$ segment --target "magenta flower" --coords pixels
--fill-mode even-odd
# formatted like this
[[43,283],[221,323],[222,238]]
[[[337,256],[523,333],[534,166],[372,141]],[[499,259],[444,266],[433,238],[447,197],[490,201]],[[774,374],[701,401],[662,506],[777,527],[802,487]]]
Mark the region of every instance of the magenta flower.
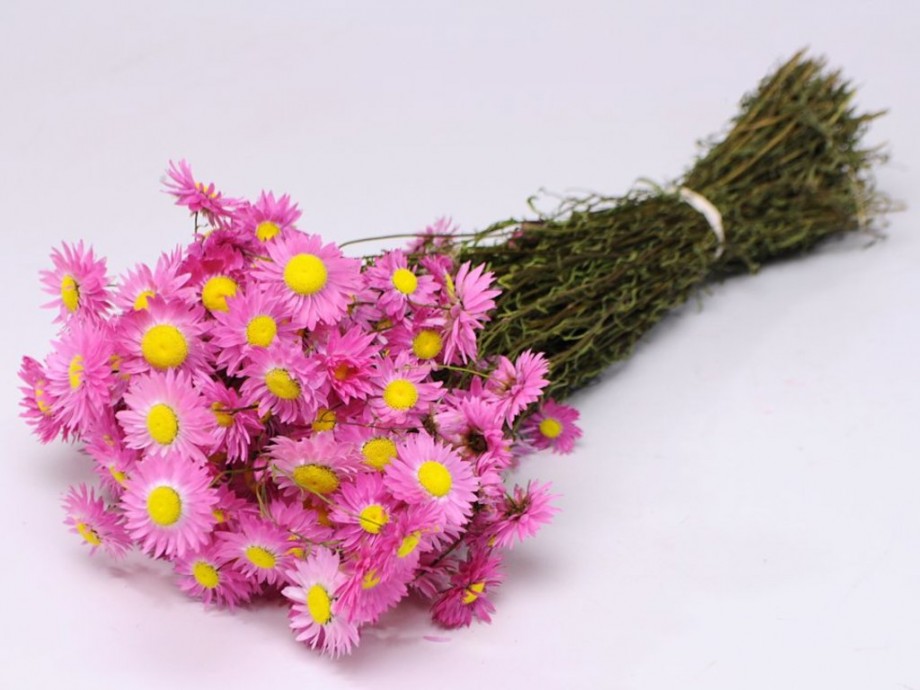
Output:
[[384,253],[366,270],[365,275],[368,295],[380,310],[392,320],[397,321],[403,318],[410,306],[435,306],[435,297],[438,287],[432,276],[419,273],[417,269],[410,268],[406,254],[397,250]]
[[220,541],[218,552],[220,556],[233,561],[235,567],[253,582],[274,585],[283,580],[284,574],[291,562],[289,533],[283,528],[256,515],[242,515],[237,525],[227,530],[219,532],[217,537]]
[[317,374],[320,365],[316,359],[308,358],[298,346],[280,343],[269,348],[254,350],[250,353],[250,361],[243,371],[246,377],[240,391],[247,406],[257,405],[260,415],[272,414],[284,423],[303,423],[312,421],[318,408],[325,403],[325,396],[315,388],[322,383]]
[[537,449],[550,449],[554,452],[563,454],[572,452],[576,441],[581,437],[582,433],[576,422],[580,415],[578,411],[572,407],[560,404],[552,400],[546,400],[540,409],[526,420],[523,429],[525,439]]
[[443,274],[443,288],[446,294],[449,313],[447,335],[445,341],[445,361],[450,363],[458,359],[464,363],[476,357],[476,333],[491,318],[488,314],[495,306],[495,298],[500,294],[500,290],[490,288],[494,277],[492,273],[484,271],[482,264],[471,267],[470,261],[460,266],[454,279],[448,274]]
[[465,561],[461,563],[456,574],[451,579],[450,586],[435,602],[432,608],[434,620],[447,628],[468,627],[474,618],[487,622],[491,622],[491,614],[496,610],[488,596],[498,586],[502,579],[499,569],[501,560],[490,552],[478,551],[470,554]]
[[57,401],[48,390],[48,379],[44,367],[31,357],[24,355],[19,372],[19,378],[25,385],[20,388],[23,397],[20,403],[22,410],[20,415],[33,429],[43,443],[47,443],[53,440],[59,435],[63,434],[64,441],[68,439],[70,433],[56,413]]
[[94,490],[83,483],[69,489],[62,502],[67,516],[64,522],[70,527],[72,532],[79,535],[90,548],[91,555],[100,547],[109,555],[116,558],[122,557],[131,545],[131,541],[125,529],[121,516],[106,509],[103,499],[96,496]]
[[521,541],[534,535],[543,524],[547,524],[559,510],[550,503],[556,496],[550,492],[551,487],[549,483],[541,484],[530,480],[525,489],[519,486],[515,486],[512,494],[506,496],[500,508],[501,512],[499,518],[490,531],[494,537],[494,546],[500,548],[512,548],[516,541]]
[[213,183],[205,184],[195,180],[190,165],[183,159],[176,163],[170,160],[167,172],[168,179],[164,179],[163,184],[167,192],[176,198],[176,204],[188,208],[191,213],[203,213],[213,225],[220,225],[231,213],[239,201],[232,199],[225,199]]
[[272,192],[263,191],[255,202],[239,209],[237,217],[242,233],[262,243],[268,242],[280,237],[285,237],[294,229],[294,223],[301,217],[301,212],[298,208],[296,203],[292,203],[288,195],[281,195],[277,200]]
[[182,261],[182,250],[178,247],[174,252],[161,254],[153,271],[145,264],[138,264],[132,269],[128,270],[122,278],[114,299],[115,306],[124,312],[139,311],[147,308],[148,300],[157,295],[167,301],[176,299],[189,278],[187,274],[179,272]]
[[112,362],[113,355],[111,334],[93,322],[77,323],[65,331],[61,340],[53,344],[54,350],[46,362],[48,394],[55,400],[56,415],[67,428],[84,435],[94,426],[99,415],[110,408],[115,383]]
[[310,495],[326,496],[335,492],[349,476],[359,469],[359,462],[351,445],[337,443],[332,435],[321,433],[309,438],[295,440],[285,437],[276,437],[267,449],[272,461],[273,474],[278,485],[288,494],[302,499]]
[[71,318],[95,320],[103,319],[110,306],[107,288],[106,265],[105,259],[96,259],[91,248],[85,250],[81,240],[75,246],[64,243],[60,249],[53,250],[51,256],[55,269],[41,271],[41,280],[47,293],[53,295],[55,299],[42,306],[55,309],[59,312],[54,322],[68,322]]
[[507,422],[510,423],[528,406],[540,399],[544,388],[549,384],[548,375],[549,365],[543,353],[534,353],[530,350],[524,350],[513,363],[505,356],[499,357],[498,365],[490,374],[485,388],[492,393],[501,401]]
[[206,373],[211,369],[212,352],[210,346],[203,337],[208,328],[203,309],[175,301],[169,302],[158,296],[148,298],[145,309],[133,311],[125,315],[117,322],[116,330],[124,360],[121,364],[121,370],[131,375],[153,371],[181,370]]

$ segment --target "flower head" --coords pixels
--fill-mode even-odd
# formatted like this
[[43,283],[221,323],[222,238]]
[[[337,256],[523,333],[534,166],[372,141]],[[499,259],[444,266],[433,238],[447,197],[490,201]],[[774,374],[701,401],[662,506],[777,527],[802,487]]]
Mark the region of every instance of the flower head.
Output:
[[122,518],[114,512],[107,510],[101,497],[96,496],[94,490],[83,484],[70,488],[63,500],[63,506],[67,516],[65,522],[75,534],[79,535],[90,548],[92,554],[100,547],[111,556],[118,558],[122,557],[130,546],[131,541],[125,529]]
[[427,432],[422,431],[407,436],[398,447],[398,457],[385,468],[385,484],[394,497],[410,504],[431,504],[437,508],[445,525],[456,527],[464,524],[471,512],[477,484],[471,465],[465,461],[450,447],[434,439]]
[[154,372],[134,378],[124,396],[127,409],[120,411],[116,415],[125,432],[125,442],[128,447],[144,450],[148,455],[160,456],[173,455],[202,462],[206,460],[205,452],[213,445],[213,433],[216,422],[213,414],[201,396],[193,386],[191,377],[185,372],[169,371],[165,373]]
[[148,457],[136,465],[121,500],[129,534],[152,556],[180,557],[205,545],[215,524],[215,519],[212,510],[218,499],[216,490],[211,487],[212,477],[206,468],[188,462],[176,455],[161,457]]
[[71,318],[97,320],[103,318],[110,306],[107,288],[106,265],[105,259],[96,259],[92,249],[85,249],[81,240],[75,245],[63,244],[60,250],[53,250],[51,256],[55,269],[41,271],[41,278],[45,291],[54,296],[54,300],[42,306],[56,309],[59,313],[54,322],[68,322]]
[[288,581],[292,583],[281,591],[292,602],[290,624],[297,640],[315,648],[320,647],[322,651],[334,657],[349,653],[358,642],[359,636],[357,626],[349,620],[342,610],[337,592],[347,579],[340,569],[339,557],[335,552],[320,546],[304,561],[297,561],[287,574]]
[[214,605],[231,609],[249,600],[256,591],[254,584],[234,568],[230,559],[220,553],[219,545],[211,542],[199,550],[176,559],[175,564],[180,589],[191,597],[201,599],[205,605]]
[[359,261],[343,257],[341,250],[333,244],[323,244],[320,236],[295,233],[267,244],[266,249],[271,260],[262,262],[253,270],[253,278],[269,286],[291,315],[292,322],[297,326],[312,329],[319,323],[335,324],[344,316],[354,294],[360,289],[362,282]]
[[571,453],[575,443],[583,433],[576,423],[580,415],[578,411],[572,407],[560,404],[552,400],[546,400],[540,409],[527,419],[523,428],[525,437],[535,448],[542,449],[548,448],[557,453]]

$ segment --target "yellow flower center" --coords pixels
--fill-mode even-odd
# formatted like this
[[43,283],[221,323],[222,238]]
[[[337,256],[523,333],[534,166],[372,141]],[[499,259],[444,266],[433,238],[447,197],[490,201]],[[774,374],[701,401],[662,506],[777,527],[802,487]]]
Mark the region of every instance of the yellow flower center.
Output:
[[227,298],[236,296],[238,288],[237,282],[228,277],[219,275],[211,278],[204,285],[202,291],[202,301],[205,307],[212,312],[217,311],[227,312],[229,308],[227,302]]
[[371,569],[362,577],[362,589],[371,589],[377,586],[382,579],[375,569]]
[[76,311],[79,305],[79,287],[75,279],[71,275],[67,274],[62,277],[60,291],[62,301],[67,309],[72,313]]
[[188,345],[184,335],[177,327],[169,324],[159,324],[148,329],[143,336],[141,343],[142,354],[147,362],[152,366],[158,369],[165,369],[177,367],[184,363],[188,355]]
[[417,547],[421,539],[421,532],[417,530],[405,536],[401,542],[397,550],[397,558],[404,558],[411,554]]
[[440,335],[437,331],[425,329],[421,331],[413,338],[412,347],[414,354],[420,359],[425,360],[432,359],[438,355],[441,351],[443,346],[443,342]]
[[272,552],[265,548],[260,546],[249,546],[245,551],[246,558],[256,567],[262,569],[271,569],[275,567],[277,560],[276,556]]
[[149,305],[149,299],[155,296],[155,291],[149,289],[141,292],[136,298],[133,306],[135,311],[147,309]]
[[300,386],[290,375],[286,369],[275,368],[269,371],[265,377],[265,383],[271,393],[277,397],[284,400],[294,400],[300,397],[301,390]]
[[215,567],[206,561],[198,561],[193,564],[192,571],[193,577],[199,585],[207,589],[215,589],[219,584],[220,578],[219,573]]
[[313,431],[317,432],[328,431],[334,429],[337,422],[336,413],[332,410],[322,407],[317,412],[316,416],[312,424]]
[[300,487],[313,493],[324,495],[335,491],[339,486],[339,480],[336,474],[328,467],[315,464],[308,464],[295,467],[292,472],[293,481]]
[[394,287],[401,293],[408,296],[414,293],[417,288],[418,280],[414,273],[405,268],[399,268],[392,274],[391,281]]
[[177,416],[172,408],[162,403],[159,403],[152,406],[147,415],[146,421],[148,432],[153,440],[162,445],[169,445],[175,440],[178,434],[179,425]]
[[271,345],[275,338],[277,333],[277,324],[272,317],[265,315],[258,315],[251,319],[246,326],[246,340],[249,345],[255,347],[267,347]]
[[377,437],[366,442],[362,447],[362,454],[366,464],[377,470],[382,470],[397,456],[397,451],[395,443],[390,439],[383,437]]
[[113,463],[108,466],[108,470],[115,481],[119,484],[123,486],[127,483],[127,477],[126,473],[118,469]]
[[226,514],[222,509],[216,508],[212,510],[212,515],[215,519],[218,524],[222,524],[226,522]]
[[98,546],[101,544],[101,540],[97,533],[89,526],[82,522],[77,522],[75,526],[78,532],[86,542],[94,546]]
[[34,394],[36,405],[41,412],[48,417],[51,413],[51,406],[46,402],[44,388],[40,387],[43,383],[39,382],[34,389]]
[[421,464],[417,472],[418,479],[423,488],[433,496],[439,498],[448,494],[452,486],[452,478],[448,469],[440,462],[430,460]]
[[257,226],[255,232],[258,239],[263,242],[267,242],[277,236],[282,231],[279,225],[271,221],[262,221]]
[[477,582],[472,584],[467,588],[462,601],[465,604],[470,604],[477,600],[483,592],[485,588],[485,582]]
[[316,293],[323,289],[327,282],[328,274],[326,267],[322,260],[311,254],[297,254],[290,259],[285,266],[283,275],[285,284],[293,291],[298,294],[308,296]]
[[311,587],[307,593],[306,601],[309,612],[311,616],[318,625],[326,625],[331,619],[331,600],[326,590],[321,585],[317,584]]
[[234,422],[234,417],[225,410],[227,409],[222,402],[217,401],[210,405],[219,427],[226,428],[233,426]]
[[345,381],[355,372],[355,368],[346,363],[340,363],[333,369],[333,377],[338,381]]
[[83,380],[83,374],[84,368],[82,356],[78,354],[73,357],[68,368],[69,382],[71,389],[77,389],[81,384]]
[[359,514],[359,523],[362,529],[371,534],[377,535],[383,527],[389,522],[389,517],[385,509],[380,504],[370,504],[361,510]]
[[539,432],[545,437],[549,439],[554,439],[560,436],[563,430],[562,424],[554,418],[548,417],[542,420],[539,425]]
[[180,519],[182,510],[182,501],[177,491],[170,486],[158,486],[151,491],[147,499],[147,511],[150,518],[157,526],[167,527],[173,525]]
[[392,409],[397,410],[407,410],[415,406],[418,400],[418,391],[415,385],[411,382],[405,379],[394,379],[385,387],[383,395],[384,402]]

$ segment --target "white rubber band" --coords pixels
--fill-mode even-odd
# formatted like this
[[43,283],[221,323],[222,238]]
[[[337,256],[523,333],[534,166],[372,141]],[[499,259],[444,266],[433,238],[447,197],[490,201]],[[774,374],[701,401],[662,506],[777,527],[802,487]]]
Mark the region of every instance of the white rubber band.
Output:
[[719,243],[714,255],[717,260],[723,253],[726,240],[721,214],[715,206],[706,198],[700,194],[686,187],[679,187],[677,191],[682,201],[686,203],[703,215],[709,224]]

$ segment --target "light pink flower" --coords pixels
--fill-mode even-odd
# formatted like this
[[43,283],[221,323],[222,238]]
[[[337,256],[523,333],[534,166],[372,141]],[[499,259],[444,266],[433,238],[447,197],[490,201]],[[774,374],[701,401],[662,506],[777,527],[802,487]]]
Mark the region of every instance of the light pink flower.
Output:
[[307,423],[312,421],[318,408],[326,402],[324,393],[315,389],[323,382],[317,374],[319,363],[315,358],[308,358],[297,345],[279,343],[271,347],[253,350],[243,371],[246,378],[240,390],[246,405],[257,405],[261,416],[271,413],[284,423]]
[[146,308],[126,314],[117,322],[116,333],[123,358],[120,367],[122,371],[131,374],[177,369],[186,371],[206,373],[211,370],[212,348],[203,337],[208,329],[203,308],[191,306],[179,301],[165,301],[160,295],[148,299]]
[[238,605],[249,601],[256,592],[255,586],[241,573],[234,568],[232,562],[220,553],[219,545],[211,542],[199,550],[176,559],[175,564],[179,588],[191,597],[202,600],[204,604],[233,609]]
[[236,219],[240,226],[242,232],[260,243],[270,242],[279,238],[288,236],[295,228],[294,224],[302,215],[296,203],[292,203],[288,195],[282,195],[276,199],[273,193],[263,191],[254,203],[240,208],[236,215]]
[[212,478],[207,469],[189,462],[175,454],[163,457],[148,457],[136,465],[121,499],[121,505],[126,517],[126,524],[129,534],[153,557],[165,556],[169,558],[180,557],[205,545],[215,524],[215,519],[212,510],[218,499],[216,490],[210,486]]
[[149,455],[158,456],[173,455],[203,463],[213,443],[212,433],[215,425],[214,415],[201,396],[193,386],[191,377],[185,372],[168,371],[164,374],[156,372],[134,378],[124,398],[127,408],[116,415],[125,433],[125,442],[128,447],[143,450]]
[[236,567],[248,578],[255,582],[273,585],[283,580],[284,573],[292,561],[292,557],[289,551],[291,546],[287,530],[258,516],[250,515],[243,515],[235,526],[228,530],[219,532],[217,537],[220,541],[219,555],[228,559],[232,559]]
[[57,401],[49,392],[47,374],[42,364],[30,357],[24,355],[19,372],[19,378],[25,385],[20,388],[22,395],[20,405],[22,409],[20,415],[33,429],[43,443],[48,443],[62,434],[65,441],[69,438],[70,433],[56,413]]
[[460,457],[451,447],[433,439],[427,432],[421,431],[405,438],[398,447],[398,457],[385,468],[385,484],[394,497],[410,504],[430,504],[438,507],[445,526],[461,526],[466,522],[472,510],[477,484],[471,465]]
[[341,571],[338,554],[320,546],[304,561],[297,561],[287,574],[288,581],[292,583],[281,591],[292,603],[289,619],[297,640],[315,648],[320,647],[324,653],[334,657],[349,653],[359,640],[358,628],[341,609],[337,592],[347,579]]
[[466,262],[459,267],[455,277],[445,274],[441,277],[448,310],[448,324],[444,347],[444,357],[446,362],[451,363],[458,359],[464,363],[476,357],[476,333],[491,318],[488,312],[495,308],[495,298],[500,294],[500,290],[490,288],[494,277],[491,272],[484,272],[484,265],[471,266],[471,262]]
[[310,495],[328,496],[338,490],[344,481],[359,469],[360,465],[352,445],[337,442],[331,434],[321,433],[308,438],[296,440],[282,436],[276,437],[267,448],[272,461],[273,474],[278,485],[288,494],[302,499]]
[[342,256],[341,250],[334,244],[323,245],[320,236],[308,235],[298,232],[269,243],[265,246],[271,260],[260,262],[253,270],[253,278],[269,286],[290,313],[292,321],[296,326],[312,329],[319,323],[336,324],[344,315],[356,292],[360,290],[362,283],[359,261]]
[[543,524],[548,524],[559,509],[550,503],[556,496],[550,492],[551,487],[549,483],[541,484],[530,480],[525,489],[516,485],[512,494],[506,496],[500,507],[501,515],[489,531],[494,537],[494,546],[500,548],[512,548],[516,541],[521,541],[534,535]]

